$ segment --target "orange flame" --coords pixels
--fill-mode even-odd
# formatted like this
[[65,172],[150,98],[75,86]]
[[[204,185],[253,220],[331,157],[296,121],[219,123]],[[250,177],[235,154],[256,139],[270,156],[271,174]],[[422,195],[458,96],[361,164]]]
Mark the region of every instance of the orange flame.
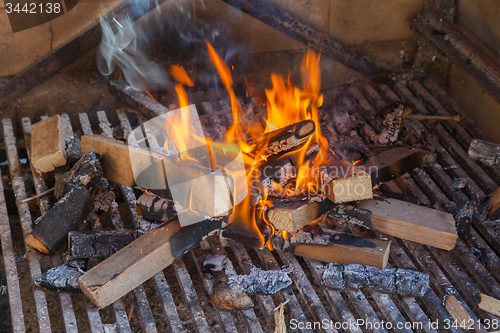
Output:
[[184,68],[180,66],[172,65],[171,67],[171,71],[170,71],[175,80],[177,81],[181,84],[185,86],[194,86],[193,82],[189,77],[187,73]]

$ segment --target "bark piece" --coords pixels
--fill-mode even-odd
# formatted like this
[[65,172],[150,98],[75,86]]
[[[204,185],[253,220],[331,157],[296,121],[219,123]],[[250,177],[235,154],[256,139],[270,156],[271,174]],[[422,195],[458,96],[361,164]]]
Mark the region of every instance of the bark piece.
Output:
[[54,194],[57,199],[61,198],[67,194],[68,192],[77,187],[83,187],[87,189],[92,196],[99,189],[99,184],[103,175],[103,170],[102,168],[99,154],[93,151],[90,151],[83,156],[72,168],[56,181]]
[[254,306],[252,301],[248,295],[244,292],[242,287],[236,282],[229,280],[221,275],[215,280],[210,298],[210,302],[219,308],[223,310],[246,310]]
[[491,166],[496,166],[500,165],[500,145],[495,143],[488,142],[480,139],[473,139],[469,147],[468,153],[471,158],[475,160],[479,160],[486,165]]
[[193,248],[207,235],[221,226],[221,219],[216,220],[207,220],[181,228],[179,220],[173,220],[158,228],[148,232],[94,267],[79,278],[79,285],[84,293],[97,307],[102,308],[111,304],[171,264],[178,258]]
[[106,258],[120,250],[144,234],[145,232],[134,230],[115,230],[111,231],[71,231],[68,236],[69,242],[69,247],[70,255],[74,258]]
[[354,264],[329,264],[325,269],[322,278],[322,284],[326,287],[340,290],[351,289],[357,289],[367,287],[380,292],[396,294],[402,296],[423,297],[429,288],[429,276],[421,272],[401,269],[382,269]]
[[176,213],[173,201],[162,198],[156,195],[144,192],[137,200],[136,207],[136,215],[143,218],[148,220],[161,221],[167,221],[171,219],[176,216]]
[[39,173],[52,171],[57,167],[65,165],[67,162],[66,157],[65,128],[59,115],[56,115],[38,122],[32,125],[32,130],[31,141],[32,145],[31,150],[31,163],[33,166]]
[[80,230],[84,228],[86,224],[84,220],[93,209],[93,201],[91,196],[85,188],[81,187],[76,187],[68,192],[64,197],[60,199],[48,213],[38,218],[35,222],[36,226],[31,233],[25,240],[25,242],[40,252],[46,254],[65,251],[67,249],[68,233],[75,230]]

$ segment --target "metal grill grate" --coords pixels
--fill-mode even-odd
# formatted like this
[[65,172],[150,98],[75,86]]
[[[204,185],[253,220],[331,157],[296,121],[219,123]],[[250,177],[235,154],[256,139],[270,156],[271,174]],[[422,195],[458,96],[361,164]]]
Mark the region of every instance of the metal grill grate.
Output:
[[[34,277],[47,269],[61,264],[62,258],[58,255],[48,257],[39,254],[28,246],[20,249],[13,247],[23,241],[12,237],[11,229],[19,223],[24,238],[30,233],[33,219],[27,203],[17,204],[18,216],[8,216],[4,188],[0,182],[0,234],[7,281],[13,332],[25,332],[30,327],[39,332],[137,332],[180,332],[184,331],[213,332],[271,332],[274,327],[274,308],[286,300],[285,320],[295,319],[299,322],[316,321],[352,322],[359,318],[374,323],[386,322],[399,323],[421,322],[423,328],[407,327],[394,332],[437,332],[427,324],[432,321],[451,319],[442,302],[446,295],[453,294],[473,320],[497,318],[478,309],[476,295],[481,292],[500,299],[500,249],[498,235],[494,229],[474,219],[469,238],[458,240],[456,249],[448,252],[379,234],[392,240],[390,263],[393,267],[417,269],[430,275],[432,289],[422,298],[401,297],[368,290],[352,290],[341,292],[320,287],[320,274],[317,261],[294,256],[287,252],[247,249],[239,243],[230,242],[230,247],[224,248],[216,238],[209,238],[210,251],[196,248],[125,297],[104,310],[99,310],[83,296],[45,291],[30,284]],[[459,115],[465,118],[460,122],[440,122],[423,140],[437,151],[438,163],[415,171],[383,186],[388,190],[412,195],[422,203],[452,211],[458,203],[469,200],[477,205],[484,196],[496,190],[500,177],[500,169],[477,164],[468,157],[467,150],[472,138],[491,139],[478,128],[434,82],[426,80],[422,84],[418,82],[396,82],[394,89],[382,84],[378,91],[369,85],[362,92],[355,88],[345,90],[337,107],[353,110],[376,111],[397,100],[406,100],[418,114]],[[225,274],[248,273],[251,265],[274,270],[284,263],[294,266],[292,286],[274,295],[252,295],[256,307],[241,313],[219,311],[207,301],[213,282],[202,273],[202,263],[207,253],[226,254],[232,261]],[[17,200],[26,199],[26,184],[11,120],[3,119],[2,124],[12,186]],[[135,198],[131,187],[119,186],[124,202],[116,203],[107,215],[114,229],[124,228],[124,221],[135,222]],[[415,143],[420,135],[434,126],[432,122],[407,120],[403,135],[412,129],[417,135],[409,136],[409,143]],[[382,118],[353,113],[352,120],[379,133]],[[97,113],[99,124],[97,132],[112,136],[113,128],[103,110]],[[125,138],[132,130],[127,113],[119,109],[117,116]],[[323,113],[322,120],[330,135],[339,137],[332,115]],[[79,114],[80,129],[83,134],[92,134],[93,130],[87,114]],[[47,190],[44,178],[31,170],[36,194]],[[29,152],[31,125],[30,118],[22,118],[25,146]],[[484,266],[471,251],[471,247],[483,249],[489,261]],[[452,187],[454,177],[467,178],[467,184],[462,190]],[[62,114],[68,139],[74,135],[68,115]],[[47,196],[38,199],[42,215],[50,208]],[[159,146],[154,137],[146,134],[150,148]],[[339,332],[365,332],[364,328],[352,327]],[[349,231],[362,235],[375,235],[352,227]],[[371,142],[360,130],[356,135],[367,144]],[[460,328],[451,327],[448,331],[441,328],[437,331],[463,332]],[[476,327],[475,332],[487,332],[483,327]],[[372,332],[386,332],[382,328]],[[205,108],[212,106],[203,102]]]

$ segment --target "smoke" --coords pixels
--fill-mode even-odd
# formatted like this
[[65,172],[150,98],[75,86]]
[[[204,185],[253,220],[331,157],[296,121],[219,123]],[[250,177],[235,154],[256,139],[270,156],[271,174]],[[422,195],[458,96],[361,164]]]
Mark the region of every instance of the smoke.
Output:
[[[100,22],[103,33],[101,43],[98,50],[96,59],[98,70],[105,76],[109,75],[115,70],[116,66],[120,67],[124,74],[125,78],[132,88],[139,90],[152,89],[166,85],[170,82],[164,69],[159,65],[153,62],[145,55],[141,49],[141,40],[148,40],[140,36],[141,29],[135,29],[130,18],[127,16],[119,21],[115,18],[111,19],[105,19],[101,17]],[[140,6],[138,10],[147,10]],[[116,35],[113,30],[117,30]]]

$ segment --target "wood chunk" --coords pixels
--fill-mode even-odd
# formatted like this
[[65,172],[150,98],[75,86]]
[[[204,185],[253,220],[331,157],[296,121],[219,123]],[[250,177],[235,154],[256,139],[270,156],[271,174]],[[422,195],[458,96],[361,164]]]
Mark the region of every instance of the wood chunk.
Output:
[[56,115],[36,123],[32,125],[32,130],[31,141],[32,145],[31,150],[31,163],[38,173],[49,172],[53,170],[57,167],[65,165],[67,163],[66,158],[66,153],[65,132],[65,128],[59,115]]
[[[446,295],[444,300],[445,308],[453,319],[463,329],[467,329],[470,324],[468,323],[473,323],[472,319],[464,308],[458,300],[453,294]],[[462,326],[461,323],[466,324]]]
[[454,219],[451,214],[429,208],[390,198],[389,199],[377,200],[376,199],[361,201],[353,205],[347,205],[335,207],[332,215],[337,218],[353,223],[358,224],[372,230],[378,231],[385,234],[427,245],[447,250],[452,250],[455,246],[458,237]]
[[267,210],[267,219],[277,230],[284,230],[288,232],[294,232],[317,219],[323,215],[334,206],[333,204],[328,198],[323,201],[293,200],[283,200],[274,205]]
[[485,311],[498,317],[500,317],[500,300],[497,299],[489,296],[482,293],[479,294],[480,300],[478,306],[481,310]]
[[491,166],[496,166],[500,165],[500,145],[495,143],[488,142],[480,139],[473,139],[469,147],[468,154],[472,159],[480,161],[486,165]]
[[64,197],[60,199],[48,213],[38,218],[35,222],[36,226],[31,233],[25,240],[25,242],[40,252],[46,254],[64,251],[67,249],[68,232],[76,230],[80,230],[84,228],[85,224],[84,220],[93,209],[93,201],[91,196],[85,188],[81,187],[76,187],[67,193]]
[[79,285],[84,293],[97,307],[102,308],[111,304],[171,264],[185,253],[193,248],[210,232],[219,228],[222,220],[207,220],[181,228],[179,220],[174,220],[162,226],[148,232],[94,267],[79,278]]
[[145,219],[157,221],[167,221],[171,219],[176,216],[176,213],[173,201],[162,198],[153,194],[150,194],[145,192],[137,199],[136,208],[136,215]]
[[241,310],[243,311],[253,307],[252,299],[246,294],[241,286],[236,282],[228,280],[225,276],[219,275],[214,282],[213,288],[210,297],[210,302],[214,305],[223,310],[229,311],[236,310]]
[[372,183],[370,174],[356,167],[338,155],[330,155],[326,166],[320,167],[321,187],[322,193],[328,197],[333,203],[339,203],[355,201],[369,199],[373,198]]
[[416,271],[401,269],[382,269],[354,264],[347,264],[343,265],[335,264],[329,264],[325,269],[322,278],[322,284],[326,287],[340,290],[351,289],[357,289],[366,287],[380,292],[396,294],[402,296],[423,297],[429,288],[429,275]]
[[368,160],[360,163],[356,167],[370,174],[372,182],[372,187],[374,187],[397,178],[410,171],[424,164],[429,164],[435,162],[435,157],[431,152],[420,149],[403,147],[393,147],[395,148],[385,149],[378,153]]
[[[111,181],[127,186],[132,186],[136,184],[136,179],[138,185],[166,199],[174,198],[182,207],[189,207],[194,211],[213,217],[228,216],[233,208],[233,181],[227,173],[217,172],[187,163],[173,161],[163,155],[136,147],[127,145],[120,141],[98,135],[82,136],[82,154],[91,151],[95,151],[100,154],[103,163],[104,177]],[[167,182],[167,175],[171,176]],[[191,184],[191,186],[183,185],[184,184]]]
[[306,120],[263,134],[258,140],[254,149],[255,152],[261,152],[264,154],[271,154],[278,153],[289,150],[298,145],[312,135],[315,131],[315,123],[311,120]]
[[366,265],[380,268],[382,269],[386,267],[388,261],[390,248],[390,241],[362,237],[338,232],[328,229],[319,229],[319,232],[312,232],[301,229],[297,232],[288,234],[284,239],[282,232],[276,232],[272,243],[274,247],[292,252],[294,254],[321,261],[341,264],[348,263]]
[[145,232],[137,230],[113,230],[111,231],[72,231],[68,233],[70,255],[74,258],[106,258],[122,249],[136,239],[143,235]]
[[103,176],[103,171],[100,160],[99,154],[93,151],[90,151],[83,156],[72,168],[56,181],[54,194],[57,199],[59,199],[68,193],[72,189],[76,187],[84,187],[93,195],[99,187],[99,184]]

